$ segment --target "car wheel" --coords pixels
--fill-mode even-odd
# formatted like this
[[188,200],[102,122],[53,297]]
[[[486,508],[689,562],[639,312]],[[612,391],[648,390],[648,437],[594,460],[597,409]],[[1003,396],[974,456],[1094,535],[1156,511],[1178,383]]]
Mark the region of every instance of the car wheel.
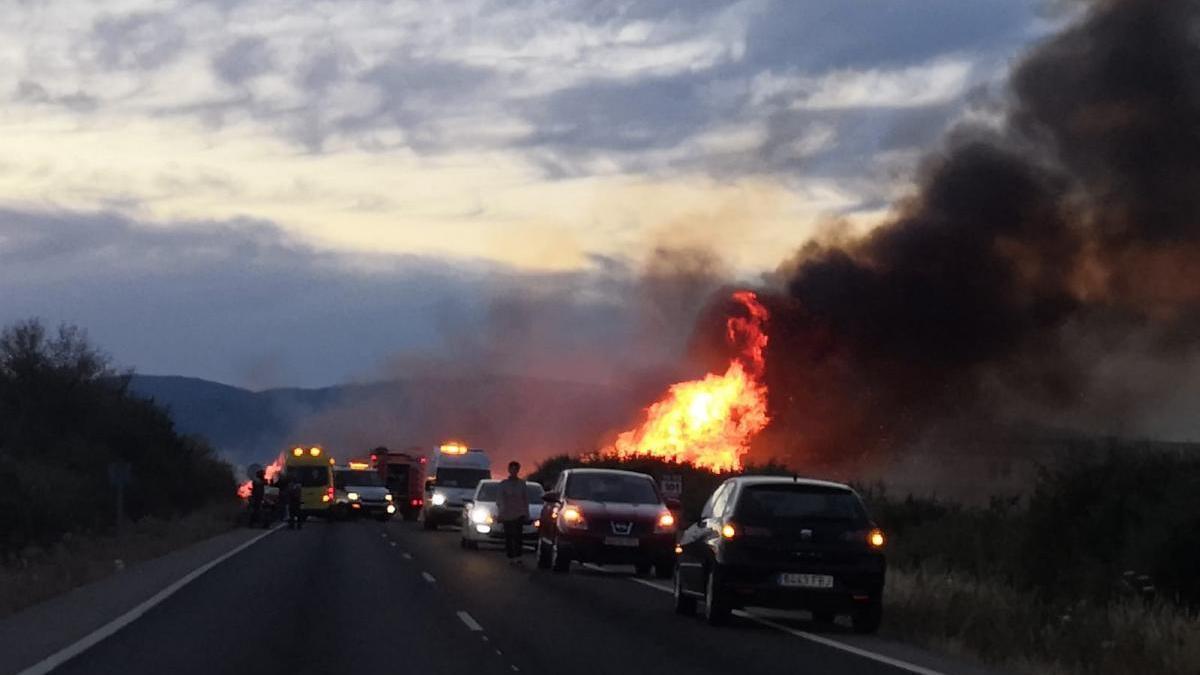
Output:
[[675,565],[671,562],[663,562],[655,563],[654,572],[656,578],[665,580],[671,578],[675,571]]
[[852,614],[851,620],[853,629],[856,633],[865,634],[875,633],[880,627],[882,620],[882,607],[879,600],[875,600],[871,604],[856,611]]
[[713,568],[707,576],[705,598],[705,619],[710,625],[717,626],[727,624],[732,612],[726,592],[722,586],[720,568]]
[[812,611],[812,619],[814,623],[827,625],[829,624],[833,624],[835,620],[835,615],[833,612],[825,611]]
[[464,538],[460,538],[460,548],[464,549],[468,549],[468,544],[466,539]]
[[653,565],[648,562],[640,562],[635,564],[635,573],[639,576],[647,576],[651,573]]
[[551,555],[551,568],[556,572],[561,573],[565,573],[569,571],[571,561],[569,555],[560,547],[556,541],[553,545]]
[[436,522],[430,519],[427,516],[422,519],[422,526],[424,530],[429,531],[437,530],[437,526]]
[[545,545],[544,540],[539,538],[537,545],[537,567],[541,569],[551,569],[552,565],[552,551]]
[[678,569],[674,569],[674,609],[677,614],[689,616],[694,616],[697,606],[697,601],[695,597],[684,593],[682,585],[682,578]]
[[473,540],[465,540],[466,544],[466,548],[470,550],[479,550],[479,542]]

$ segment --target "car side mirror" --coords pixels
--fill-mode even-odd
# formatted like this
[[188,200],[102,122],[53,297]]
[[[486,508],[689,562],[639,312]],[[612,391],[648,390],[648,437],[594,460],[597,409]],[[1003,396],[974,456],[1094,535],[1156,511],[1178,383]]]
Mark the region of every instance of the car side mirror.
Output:
[[542,501],[545,503],[555,503],[560,500],[560,496],[557,492],[551,491],[543,494]]
[[668,498],[664,500],[664,505],[671,511],[678,511],[682,509],[682,503],[679,499],[675,498]]

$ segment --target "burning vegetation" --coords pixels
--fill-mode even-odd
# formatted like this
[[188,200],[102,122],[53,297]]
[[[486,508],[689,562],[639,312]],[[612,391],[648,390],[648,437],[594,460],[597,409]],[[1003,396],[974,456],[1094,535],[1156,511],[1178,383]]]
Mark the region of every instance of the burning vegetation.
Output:
[[736,352],[723,374],[709,373],[700,379],[672,384],[664,397],[646,408],[644,421],[636,428],[621,433],[600,455],[622,458],[652,457],[693,464],[717,472],[739,470],[753,438],[768,425],[767,390],[761,380],[765,367],[765,350],[769,340],[763,327],[770,315],[752,291],[738,291],[731,296],[739,310],[725,321],[725,339]]
[[[285,458],[283,453],[280,453],[274,461],[263,469],[266,482],[270,483],[277,477],[284,468]],[[253,476],[249,479],[238,486],[237,495],[244,500],[250,497],[252,488]]]

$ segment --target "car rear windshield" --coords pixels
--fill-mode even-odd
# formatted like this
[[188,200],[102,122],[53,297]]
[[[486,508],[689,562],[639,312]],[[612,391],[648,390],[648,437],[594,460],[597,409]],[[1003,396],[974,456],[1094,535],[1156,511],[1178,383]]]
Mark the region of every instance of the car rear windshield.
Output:
[[578,474],[570,476],[567,484],[565,498],[603,502],[642,504],[658,504],[659,499],[653,484],[649,479],[633,476],[606,474]]
[[852,493],[841,489],[807,486],[779,485],[748,486],[737,505],[736,518],[742,522],[763,524],[775,521],[804,521],[817,520],[863,522],[867,520],[865,511],[858,497]]
[[495,502],[497,498],[498,487],[498,483],[486,483],[479,485],[476,500],[484,502]]
[[480,481],[491,478],[490,471],[479,469],[455,468],[439,468],[436,475],[436,484],[443,487],[460,488],[475,488]]
[[383,487],[383,482],[377,473],[369,471],[340,471],[335,473],[335,485],[340,489],[350,486],[363,487]]
[[327,467],[315,466],[302,466],[298,467],[289,467],[287,471],[288,478],[291,480],[298,480],[302,487],[323,487],[329,485],[329,470]]
[[[496,502],[498,493],[499,483],[484,483],[479,486],[476,501],[485,502]],[[537,483],[527,483],[528,498],[531,504],[541,502],[544,491],[543,487]]]

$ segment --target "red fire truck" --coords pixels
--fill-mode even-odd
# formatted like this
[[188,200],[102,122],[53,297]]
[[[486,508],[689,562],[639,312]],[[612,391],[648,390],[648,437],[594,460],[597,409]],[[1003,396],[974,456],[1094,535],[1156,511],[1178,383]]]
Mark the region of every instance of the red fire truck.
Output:
[[370,463],[380,474],[394,498],[394,503],[402,514],[405,520],[414,520],[424,504],[424,478],[426,458],[420,447],[410,447],[401,452],[380,446],[370,452]]

